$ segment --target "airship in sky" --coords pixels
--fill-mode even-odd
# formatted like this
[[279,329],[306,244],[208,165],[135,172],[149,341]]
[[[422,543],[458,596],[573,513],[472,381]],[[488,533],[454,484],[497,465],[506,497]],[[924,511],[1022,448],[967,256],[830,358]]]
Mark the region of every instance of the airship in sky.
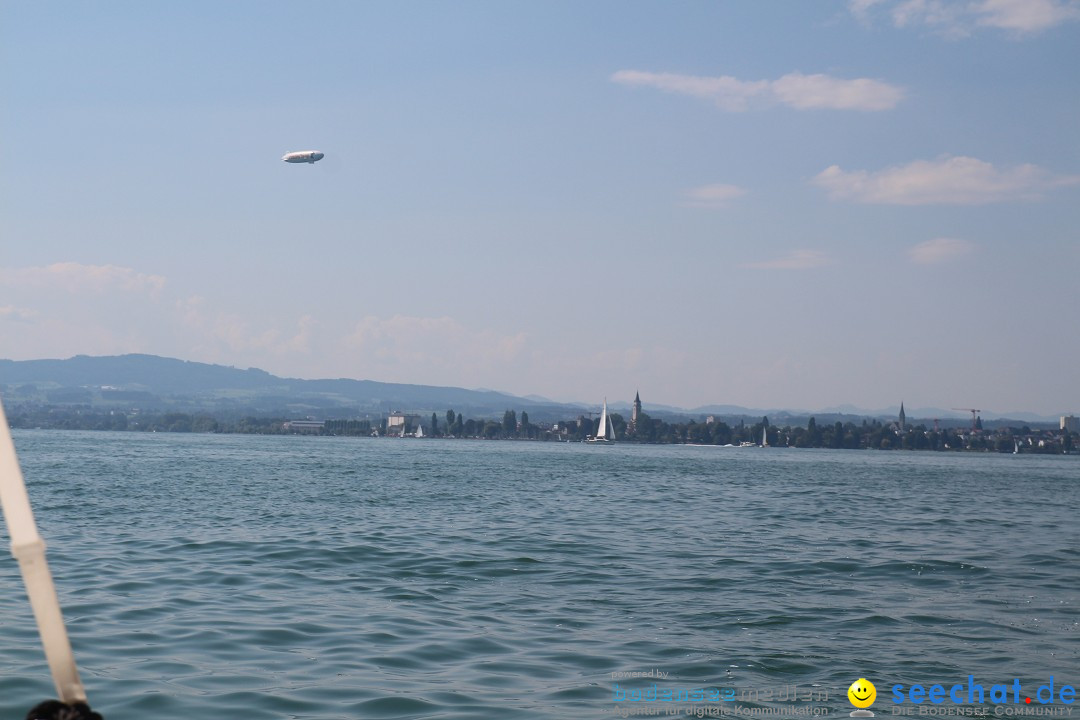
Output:
[[282,156],[283,161],[291,163],[307,163],[312,164],[319,160],[323,159],[325,153],[315,150],[310,150],[306,151],[299,151],[289,152]]

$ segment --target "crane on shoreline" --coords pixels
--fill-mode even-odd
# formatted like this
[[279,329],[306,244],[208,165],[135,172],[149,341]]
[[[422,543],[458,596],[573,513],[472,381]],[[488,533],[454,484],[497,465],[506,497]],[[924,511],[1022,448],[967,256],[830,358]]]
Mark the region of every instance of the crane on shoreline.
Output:
[[977,414],[982,411],[980,409],[966,408],[952,408],[952,410],[968,412],[972,412],[972,432],[976,432]]

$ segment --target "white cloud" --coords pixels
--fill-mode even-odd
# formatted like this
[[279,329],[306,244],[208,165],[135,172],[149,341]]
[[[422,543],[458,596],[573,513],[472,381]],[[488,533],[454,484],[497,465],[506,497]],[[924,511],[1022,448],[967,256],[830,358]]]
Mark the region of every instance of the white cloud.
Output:
[[142,293],[156,297],[166,285],[164,276],[141,273],[130,268],[108,265],[89,265],[71,262],[63,262],[46,266],[21,268],[0,268],[0,284],[18,288],[45,289],[80,294],[102,294],[112,292]]
[[713,77],[680,75],[669,73],[655,73],[626,70],[617,72],[611,77],[614,82],[629,85],[641,85],[679,94],[683,94],[714,101],[720,108],[731,111],[742,111],[748,109],[750,99],[768,92],[768,81],[748,82],[742,81],[730,76]]
[[978,24],[1026,33],[1036,33],[1062,23],[1080,18],[1080,5],[1074,2],[1060,2],[1056,0],[983,0],[974,4]]
[[75,354],[104,355],[141,352],[201,361],[338,376],[375,377],[392,381],[457,385],[467,378],[474,386],[493,385],[522,375],[521,360],[526,335],[465,326],[449,317],[355,317],[337,322],[302,313],[263,313],[217,298],[172,293],[164,277],[118,266],[58,263],[42,267],[0,268],[0,347],[7,357],[68,357]]
[[754,269],[774,269],[797,270],[814,268],[830,264],[829,258],[823,252],[812,250],[796,250],[773,260],[742,264],[742,267]]
[[942,0],[904,0],[893,7],[891,14],[894,25],[901,28],[916,25],[925,25],[933,28],[948,35],[959,36],[967,34],[966,25],[963,18],[963,8],[957,3],[942,2]]
[[710,100],[722,109],[735,112],[748,110],[752,104],[763,105],[779,103],[797,109],[830,109],[876,111],[891,109],[903,98],[903,90],[880,80],[861,78],[846,80],[821,74],[805,75],[796,71],[773,81],[743,81],[730,76],[697,76],[624,70],[615,73],[611,79],[616,83],[651,87],[665,91]]
[[198,295],[174,302],[175,320],[191,351],[202,357],[223,358],[247,355],[253,357],[269,355],[279,357],[311,354],[312,329],[315,324],[311,317],[306,315],[299,318],[294,327],[282,324],[282,319],[271,319],[271,324],[267,325],[260,321],[257,325],[238,315],[210,307],[205,299]]
[[171,297],[165,277],[126,267],[65,262],[36,267],[0,268],[0,296],[14,302],[0,307],[0,346],[9,356],[36,357],[66,357],[76,354],[109,355],[136,351],[231,364],[239,357],[255,365],[268,358],[309,358],[313,322],[307,317],[288,319],[272,315],[247,319],[222,309],[226,304],[208,302],[197,296],[181,300]]
[[313,334],[313,330],[317,330],[318,322],[310,315],[304,315],[298,319],[296,332],[292,337],[287,340],[285,345],[288,350],[292,352],[304,354],[311,352],[311,345]]
[[726,207],[730,201],[746,194],[746,190],[735,185],[725,184],[713,184],[695,188],[687,192],[687,200],[685,204],[693,207],[716,208]]
[[866,17],[870,9],[875,5],[877,5],[885,0],[849,0],[849,8],[852,13],[861,19]]
[[899,88],[880,81],[863,78],[844,80],[821,74],[807,75],[792,72],[771,83],[772,94],[781,102],[797,109],[833,109],[874,111],[887,110],[896,106],[904,94]]
[[831,198],[870,204],[924,205],[938,204],[977,205],[1009,201],[1038,199],[1047,189],[1080,183],[1080,176],[1058,176],[1032,164],[1000,169],[978,159],[960,156],[944,156],[932,161],[918,160],[907,165],[889,168],[876,172],[860,171],[845,171],[835,165],[828,167],[813,179],[814,184],[827,190]]
[[956,259],[971,253],[975,246],[969,241],[961,239],[943,237],[922,242],[912,247],[909,251],[909,256],[913,262],[920,264],[939,264]]
[[525,333],[506,335],[487,329],[480,330],[467,327],[450,317],[421,317],[396,315],[389,318],[370,316],[362,318],[343,341],[345,348],[354,354],[356,365],[365,368],[365,375],[416,383],[416,377],[425,376],[431,381],[449,382],[449,378],[475,374],[478,370],[497,367],[513,362],[523,350],[526,340]]
[[37,314],[34,310],[18,307],[10,305],[0,306],[0,319],[9,318],[17,320],[28,320],[32,318]]
[[848,0],[849,11],[862,22],[868,22],[873,12],[880,10],[886,12],[894,25],[899,28],[924,27],[950,37],[966,37],[979,27],[991,27],[1028,35],[1037,33],[1069,21],[1080,19],[1080,4],[1075,0]]

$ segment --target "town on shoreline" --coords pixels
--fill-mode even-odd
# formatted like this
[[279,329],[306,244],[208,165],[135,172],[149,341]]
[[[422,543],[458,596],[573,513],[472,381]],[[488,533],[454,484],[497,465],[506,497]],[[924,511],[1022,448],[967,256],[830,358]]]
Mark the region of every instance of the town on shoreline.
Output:
[[[766,416],[752,423],[742,419],[731,424],[710,416],[701,421],[670,422],[646,415],[637,400],[629,420],[618,413],[609,413],[617,442],[784,448],[815,448],[1061,454],[1080,449],[1080,428],[1076,417],[1062,416],[1059,428],[1021,424],[984,429],[981,418],[974,417],[970,427],[934,427],[922,422],[909,424],[902,414],[894,421],[871,418],[818,424],[813,416],[804,424],[771,424]],[[526,411],[506,410],[501,421],[488,418],[467,418],[451,409],[441,416],[433,411],[431,416],[394,412],[378,419],[293,419],[278,417],[231,417],[202,413],[101,410],[87,407],[37,405],[12,407],[7,417],[12,428],[199,433],[220,433],[450,439],[518,440],[558,442],[582,442],[596,435],[598,420],[584,416],[551,423],[532,423]]]

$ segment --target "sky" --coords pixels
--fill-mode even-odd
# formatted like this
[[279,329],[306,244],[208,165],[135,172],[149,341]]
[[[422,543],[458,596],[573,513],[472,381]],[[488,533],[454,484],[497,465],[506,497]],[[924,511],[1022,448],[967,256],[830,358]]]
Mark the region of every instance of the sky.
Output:
[[[65,2],[6,0],[0,6],[0,359],[146,353],[307,378],[339,377],[487,389],[599,404],[602,399],[694,407],[713,404],[814,410],[846,404],[866,408],[963,407],[1053,415],[1080,412],[1080,6],[1075,0],[934,0],[478,2]],[[315,165],[282,163],[284,152],[311,149],[326,153]]]

